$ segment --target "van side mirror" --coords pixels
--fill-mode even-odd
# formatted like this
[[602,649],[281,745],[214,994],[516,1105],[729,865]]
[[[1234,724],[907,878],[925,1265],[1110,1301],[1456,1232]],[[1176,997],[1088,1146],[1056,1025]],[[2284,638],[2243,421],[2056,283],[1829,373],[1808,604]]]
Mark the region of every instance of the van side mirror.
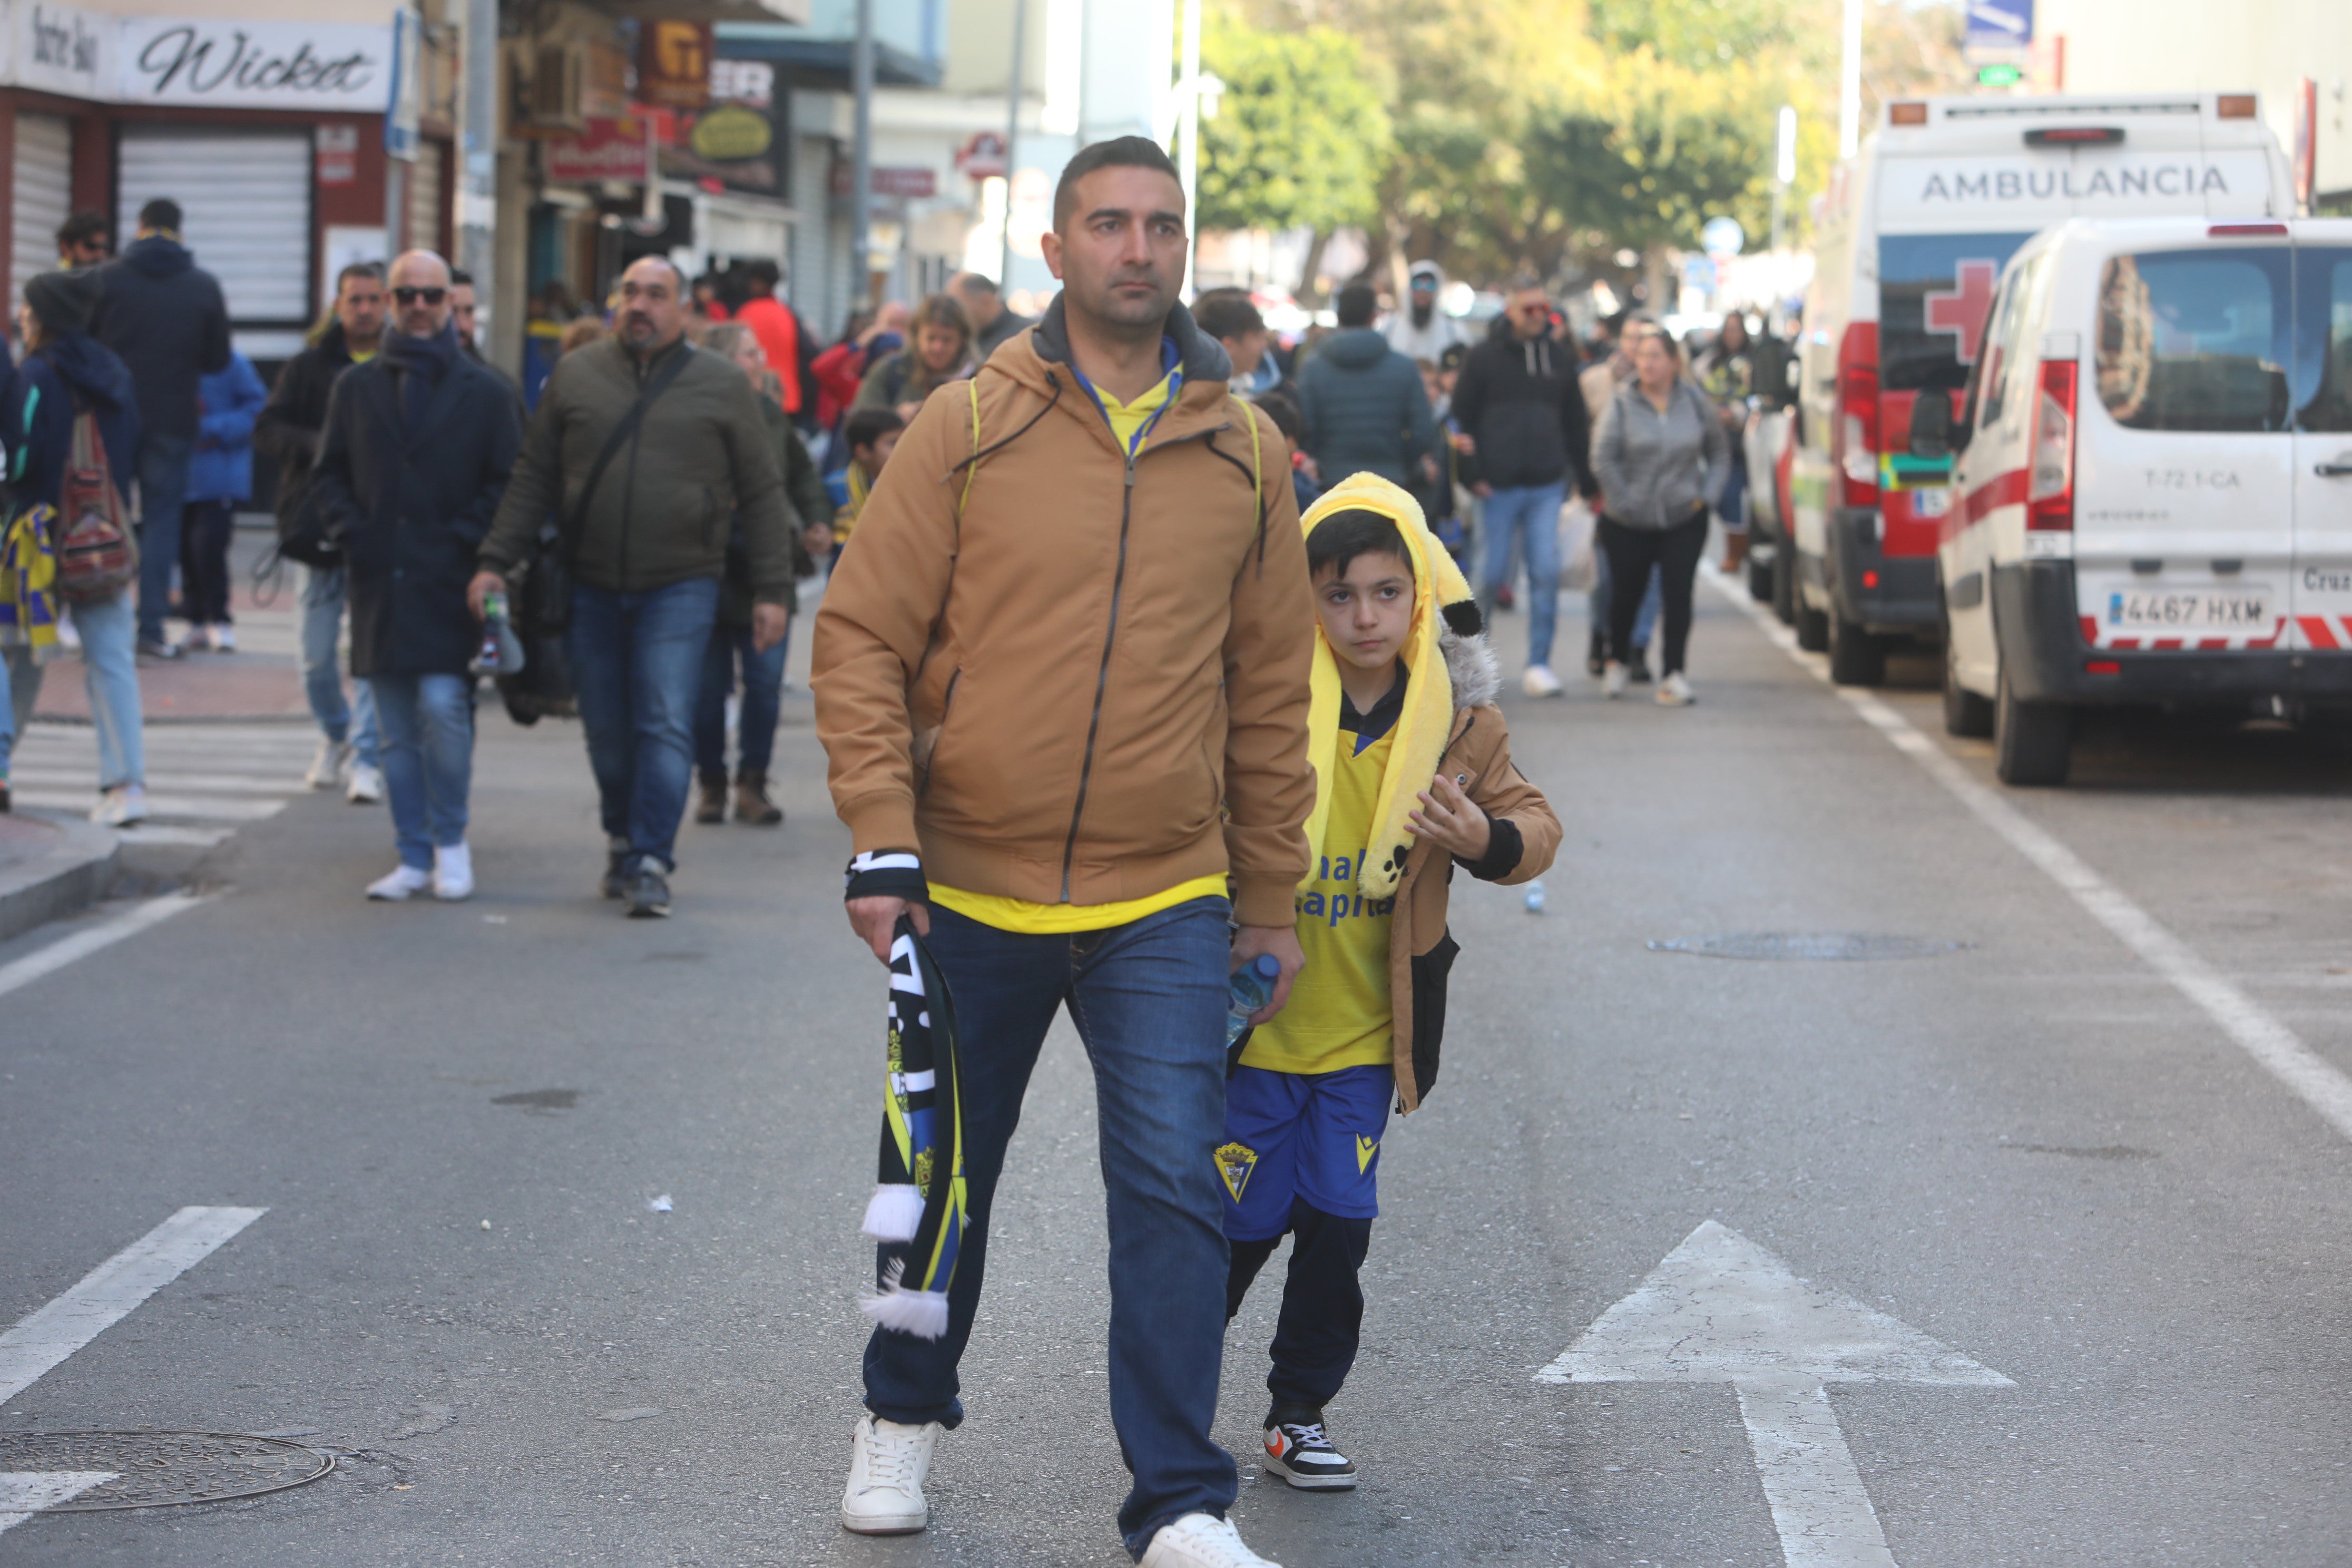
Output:
[[1953,418],[1948,395],[1939,390],[1921,392],[1913,406],[1910,422],[1909,453],[1915,459],[1941,460],[1953,454]]

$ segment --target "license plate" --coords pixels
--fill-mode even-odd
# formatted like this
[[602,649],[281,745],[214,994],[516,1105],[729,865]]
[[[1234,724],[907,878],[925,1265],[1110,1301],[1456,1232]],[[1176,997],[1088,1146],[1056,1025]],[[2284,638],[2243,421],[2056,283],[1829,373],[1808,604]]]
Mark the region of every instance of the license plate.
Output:
[[1921,519],[1940,519],[1949,513],[1951,501],[1951,490],[1948,485],[1919,489],[1910,492],[1912,508],[1915,517]]
[[2266,590],[2239,591],[2137,591],[2110,593],[2106,623],[2111,626],[2128,629],[2241,631],[2269,630],[2273,619]]

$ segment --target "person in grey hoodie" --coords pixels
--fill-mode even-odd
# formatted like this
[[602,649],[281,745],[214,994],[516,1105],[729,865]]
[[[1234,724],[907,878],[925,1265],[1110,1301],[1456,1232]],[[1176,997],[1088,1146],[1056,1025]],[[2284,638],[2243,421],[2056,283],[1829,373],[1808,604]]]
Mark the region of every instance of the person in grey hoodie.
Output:
[[1713,405],[1700,390],[1682,376],[1681,350],[1668,332],[1659,330],[1645,333],[1633,353],[1634,377],[1619,387],[1604,411],[1593,444],[1593,466],[1603,495],[1599,542],[1607,553],[1612,584],[1610,657],[1604,671],[1604,694],[1613,700],[1622,695],[1629,679],[1625,658],[1653,564],[1659,568],[1664,597],[1663,676],[1655,696],[1659,705],[1684,706],[1696,700],[1683,671],[1692,618],[1695,574],[1708,534],[1708,498],[1720,494],[1731,464],[1728,442]]
[[1424,384],[1413,363],[1392,349],[1372,324],[1378,299],[1370,285],[1352,284],[1342,289],[1336,303],[1340,331],[1326,341],[1299,374],[1300,400],[1307,428],[1307,448],[1328,483],[1360,471],[1373,473],[1402,487],[1427,479],[1423,467],[1435,450],[1436,432]]

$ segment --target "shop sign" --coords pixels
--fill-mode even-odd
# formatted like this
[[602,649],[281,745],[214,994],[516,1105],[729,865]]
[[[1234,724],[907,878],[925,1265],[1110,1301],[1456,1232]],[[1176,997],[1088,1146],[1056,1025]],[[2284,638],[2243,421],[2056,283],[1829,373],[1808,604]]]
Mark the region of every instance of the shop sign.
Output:
[[[874,195],[909,199],[929,198],[937,194],[937,174],[929,166],[876,166],[871,169],[870,187]],[[855,167],[847,158],[835,163],[831,180],[834,195],[847,196],[852,191]]]
[[314,165],[316,181],[320,186],[349,185],[357,183],[358,128],[351,123],[331,123],[319,125],[314,132]]
[[646,179],[646,145],[643,122],[634,118],[589,120],[579,136],[551,140],[542,144],[543,172],[549,182],[564,184],[593,184],[607,181],[643,185]]
[[1006,139],[1001,132],[982,131],[974,133],[965,142],[955,155],[956,167],[968,177],[975,181],[1003,177],[1006,171]]
[[710,100],[709,84],[714,54],[712,27],[708,24],[670,19],[648,19],[640,22],[636,97],[642,101],[672,109],[701,109]]
[[389,26],[324,23],[226,21],[134,17],[122,21],[119,99],[128,103],[382,113],[388,108],[392,39]]
[[83,99],[100,99],[110,96],[116,82],[116,43],[121,23],[118,18],[34,0],[17,0],[7,7],[8,79],[22,86]]
[[706,190],[730,190],[768,196],[782,196],[787,192],[783,134],[773,66],[764,61],[718,59],[711,62],[708,81],[709,107],[698,113],[680,113],[680,137],[675,150],[663,153],[665,174],[700,184]]

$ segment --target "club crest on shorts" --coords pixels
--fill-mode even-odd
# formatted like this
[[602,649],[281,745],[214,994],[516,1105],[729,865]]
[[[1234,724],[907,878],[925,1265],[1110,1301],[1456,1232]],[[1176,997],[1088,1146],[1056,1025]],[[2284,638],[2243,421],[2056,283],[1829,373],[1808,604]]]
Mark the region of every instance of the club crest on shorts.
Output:
[[1355,1139],[1360,1174],[1365,1171],[1377,1153],[1379,1146],[1379,1141],[1358,1134]]
[[1215,1150],[1213,1157],[1222,1178],[1234,1202],[1239,1204],[1258,1158],[1256,1152],[1238,1142],[1231,1142]]

